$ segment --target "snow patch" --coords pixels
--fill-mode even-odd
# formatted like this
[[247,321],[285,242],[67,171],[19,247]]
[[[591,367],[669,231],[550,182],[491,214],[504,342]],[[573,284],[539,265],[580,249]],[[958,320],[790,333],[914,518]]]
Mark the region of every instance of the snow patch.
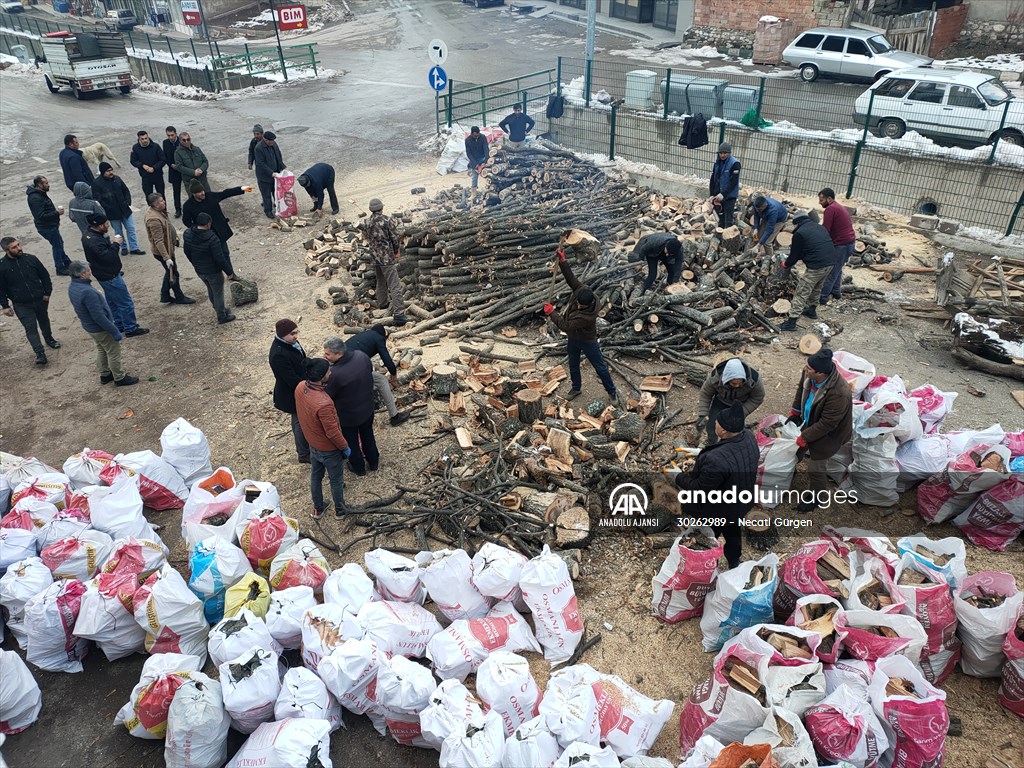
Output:
[[1024,236],[1020,235],[1011,235],[1007,236],[1000,232],[979,227],[967,227],[961,226],[957,233],[957,235],[985,242],[1014,249],[1018,252],[1024,248]]
[[1017,53],[997,54],[984,58],[967,57],[933,62],[935,67],[940,67],[950,66],[955,67],[978,68],[1001,71],[1024,73],[1024,55]]

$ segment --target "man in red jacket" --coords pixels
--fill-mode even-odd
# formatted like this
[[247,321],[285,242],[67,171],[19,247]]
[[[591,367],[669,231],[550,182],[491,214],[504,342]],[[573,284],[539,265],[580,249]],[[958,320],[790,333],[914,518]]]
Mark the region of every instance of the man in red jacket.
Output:
[[835,192],[830,188],[823,188],[817,197],[824,211],[822,224],[829,233],[833,242],[836,262],[833,270],[822,285],[819,304],[826,305],[830,297],[841,299],[842,272],[845,264],[854,250],[856,238],[850,214],[846,207],[835,202]]
[[344,462],[352,453],[342,433],[334,403],[323,387],[331,377],[330,364],[323,358],[312,358],[305,361],[306,380],[297,385],[295,391],[296,412],[304,436],[309,443],[311,464],[310,486],[313,505],[313,518],[321,518],[325,507],[322,488],[322,483],[325,470],[328,475],[335,508],[335,516],[342,519],[349,511],[344,502]]

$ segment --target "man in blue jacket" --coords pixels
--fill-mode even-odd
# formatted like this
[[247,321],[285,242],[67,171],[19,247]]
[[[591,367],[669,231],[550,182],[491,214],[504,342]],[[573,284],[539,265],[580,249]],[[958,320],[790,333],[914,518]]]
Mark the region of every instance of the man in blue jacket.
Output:
[[795,226],[789,256],[781,267],[790,270],[798,261],[803,261],[806,267],[797,284],[788,318],[779,328],[784,331],[796,330],[797,317],[801,314],[812,319],[817,319],[816,303],[824,281],[828,278],[837,262],[837,258],[830,234],[822,225],[811,220],[806,211],[795,211],[793,221]]
[[479,126],[472,126],[470,134],[465,140],[465,146],[471,178],[471,189],[477,189],[479,176],[484,166],[489,161],[489,146],[487,138],[482,135]]
[[757,239],[759,251],[769,257],[773,255],[776,238],[788,219],[788,211],[782,203],[763,195],[755,195],[753,199],[755,235]]
[[113,381],[116,386],[129,386],[139,383],[139,378],[126,374],[122,366],[120,343],[123,335],[114,324],[112,313],[103,295],[91,285],[92,272],[88,265],[78,261],[72,261],[69,267],[71,281],[68,291],[71,304],[84,329],[93,339],[97,348],[97,365],[100,375],[100,383],[105,384]]
[[513,105],[513,113],[507,116],[499,123],[499,127],[507,134],[506,144],[513,149],[517,149],[524,146],[527,133],[533,129],[535,122],[532,118],[522,112],[522,105],[517,103]]
[[720,227],[725,228],[734,225],[734,212],[740,186],[739,180],[740,176],[741,164],[732,154],[732,146],[728,143],[721,143],[718,149],[718,156],[712,170],[709,187],[710,199],[717,209]]
[[68,189],[73,192],[75,183],[81,181],[91,186],[94,176],[79,147],[80,145],[78,138],[74,135],[69,134],[64,137],[64,149],[60,152],[59,159],[65,183]]
[[330,201],[332,214],[339,214],[340,208],[335,189],[335,169],[327,163],[316,163],[298,177],[297,182],[310,196],[314,202],[312,212],[322,216],[324,197],[326,191]]

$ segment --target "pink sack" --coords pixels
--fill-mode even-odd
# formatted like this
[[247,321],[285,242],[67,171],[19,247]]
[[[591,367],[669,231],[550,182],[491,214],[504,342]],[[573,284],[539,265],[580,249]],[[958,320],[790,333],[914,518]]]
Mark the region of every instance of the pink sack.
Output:
[[[950,585],[940,576],[932,574],[924,567],[920,567],[913,557],[907,553],[896,568],[897,589],[905,602],[903,613],[916,617],[924,629],[927,637],[921,658],[920,665],[925,677],[930,683],[939,684],[952,672],[960,657],[960,641],[956,634],[957,622]],[[922,574],[929,580],[919,585],[899,584],[899,578],[907,569]]]
[[1024,475],[1012,474],[1009,478],[981,494],[969,508],[954,519],[954,523],[973,544],[995,551],[1004,551],[1024,530]]
[[[930,523],[940,523],[962,512],[975,501],[979,494],[995,486],[1009,477],[1008,466],[1011,452],[1005,446],[986,444],[977,447],[960,455],[941,472],[933,476],[919,486],[917,491],[918,511],[923,520]],[[1006,474],[978,466],[985,456],[993,452],[998,453],[1007,467]]]
[[918,405],[918,416],[920,420],[925,434],[935,434],[939,432],[943,422],[953,408],[953,402],[959,394],[954,392],[942,392],[929,383],[909,392],[910,397],[916,400]]
[[1024,430],[1012,433],[1006,433],[1001,444],[1009,448],[1011,456],[1015,457],[1024,455]]
[[[945,702],[946,693],[930,684],[907,658],[897,656],[879,660],[869,690],[872,707],[882,724],[894,753],[885,757],[893,765],[902,768],[931,768],[944,764],[945,740],[949,725],[949,717]],[[917,696],[889,695],[885,689],[891,678],[898,678],[910,682]]]
[[717,543],[717,539],[708,528],[701,532],[715,542],[715,546],[707,550],[693,550],[681,545],[682,536],[677,537],[659,572],[652,580],[654,614],[668,623],[676,623],[702,614],[705,598],[712,588],[718,569],[718,561],[723,552],[723,547]]
[[285,170],[274,177],[276,215],[283,218],[297,215],[298,211],[296,196],[294,190],[296,178],[291,171]]
[[1024,607],[1018,613],[1016,622],[1007,635],[1002,647],[1006,659],[1002,671],[1001,683],[998,692],[999,701],[1007,709],[1019,717],[1024,718]]
[[[850,657],[872,661],[898,654],[905,655],[915,663],[919,661],[926,639],[925,632],[916,618],[894,614],[887,614],[871,610],[844,611],[836,620],[837,630],[845,650]],[[886,627],[897,633],[897,637],[888,637],[869,631],[868,627]]]
[[808,709],[804,714],[804,723],[816,752],[823,758],[826,764],[844,761],[858,768],[875,768],[889,748],[889,740],[885,730],[865,697],[846,685],[840,685],[820,703]]
[[781,620],[793,613],[797,598],[809,595],[821,595],[838,599],[843,596],[822,581],[817,570],[817,562],[830,550],[843,559],[829,541],[817,540],[803,545],[792,555],[784,561],[780,568],[781,583],[775,594],[774,609],[776,618]]

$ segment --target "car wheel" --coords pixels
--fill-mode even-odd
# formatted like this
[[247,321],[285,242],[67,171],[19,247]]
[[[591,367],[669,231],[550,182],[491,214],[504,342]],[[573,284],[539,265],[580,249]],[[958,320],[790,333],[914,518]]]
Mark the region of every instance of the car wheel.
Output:
[[878,127],[879,135],[885,138],[893,139],[897,139],[903,136],[906,131],[906,127],[902,120],[891,118],[880,120]]
[[54,85],[48,75],[44,75],[44,79],[46,86],[51,93],[57,93],[60,89]]
[[131,91],[131,86],[118,86],[119,90],[121,94],[128,95]]
[[1024,147],[1024,135],[1014,130],[1003,130],[998,136],[1000,141],[1017,147]]
[[877,82],[891,73],[889,70],[884,70],[875,74],[874,78],[873,78],[872,82]]
[[802,66],[799,72],[800,77],[802,81],[810,83],[815,81],[819,75],[819,70],[815,65],[807,64]]

